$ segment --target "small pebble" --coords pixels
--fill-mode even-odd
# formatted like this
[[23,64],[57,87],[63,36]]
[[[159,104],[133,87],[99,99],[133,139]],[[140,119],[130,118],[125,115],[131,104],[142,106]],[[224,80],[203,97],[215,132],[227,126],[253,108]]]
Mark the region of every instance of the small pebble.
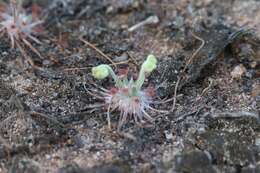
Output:
[[246,68],[241,64],[236,66],[234,66],[236,67],[232,70],[231,75],[233,79],[241,79],[242,75],[246,72]]

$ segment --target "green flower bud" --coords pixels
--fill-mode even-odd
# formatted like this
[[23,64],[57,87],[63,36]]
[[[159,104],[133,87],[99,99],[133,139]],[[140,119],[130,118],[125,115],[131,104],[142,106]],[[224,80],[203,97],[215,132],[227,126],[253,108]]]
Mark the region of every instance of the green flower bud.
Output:
[[157,66],[157,60],[155,56],[153,55],[149,55],[146,60],[142,65],[138,78],[135,83],[137,91],[138,90],[140,90],[144,82],[145,78],[145,73],[151,73]]
[[106,78],[109,74],[109,69],[106,67],[108,66],[103,64],[92,68],[92,76],[96,78],[97,79],[102,79]]
[[153,55],[149,55],[146,60],[142,65],[142,69],[145,70],[143,71],[149,73],[153,71],[157,66],[157,60],[155,56]]

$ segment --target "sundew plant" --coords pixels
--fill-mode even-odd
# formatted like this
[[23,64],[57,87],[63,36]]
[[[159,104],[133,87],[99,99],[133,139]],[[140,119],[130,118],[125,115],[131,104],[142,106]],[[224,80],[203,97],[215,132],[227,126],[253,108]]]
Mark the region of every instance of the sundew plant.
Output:
[[149,110],[156,110],[151,107],[153,97],[155,92],[153,88],[149,87],[145,89],[142,89],[145,79],[146,75],[152,72],[156,68],[157,64],[157,60],[154,55],[149,55],[146,60],[142,65],[137,80],[132,79],[134,78],[128,79],[127,69],[123,74],[116,75],[110,66],[103,64],[92,68],[92,75],[97,79],[103,79],[109,76],[111,76],[116,84],[113,88],[109,89],[102,88],[102,91],[100,91],[101,97],[105,100],[105,104],[107,107],[107,114],[108,124],[110,128],[110,112],[115,110],[119,110],[120,114],[118,126],[119,131],[125,123],[132,117],[136,123],[139,124],[146,120],[152,123],[154,120],[147,111]]
[[[30,42],[31,41],[35,42],[36,43],[41,44],[41,42],[33,35],[37,35],[39,31],[39,25],[43,23],[44,22],[38,19],[34,16],[30,14],[27,14],[23,8],[22,10],[21,4],[17,4],[16,1],[12,0],[10,3],[10,5],[2,4],[0,10],[0,33],[2,34],[6,33],[9,38],[11,43],[11,47],[13,48],[17,46],[25,57],[28,58],[21,44],[22,43],[23,43],[27,46],[39,56],[41,57],[40,53],[34,48]],[[27,59],[31,65],[33,65],[33,61],[31,59]]]

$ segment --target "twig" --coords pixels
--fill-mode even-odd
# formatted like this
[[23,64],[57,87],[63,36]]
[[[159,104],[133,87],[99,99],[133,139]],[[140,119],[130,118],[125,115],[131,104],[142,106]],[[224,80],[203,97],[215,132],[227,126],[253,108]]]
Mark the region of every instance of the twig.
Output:
[[36,54],[42,59],[44,59],[36,48],[33,47],[32,44],[25,39],[22,39],[23,42]]
[[81,37],[79,39],[88,46],[96,51],[105,58],[109,61],[116,67],[116,65],[113,60],[99,49],[94,45],[89,42]]
[[205,43],[205,40],[204,40],[198,36],[196,35],[192,32],[191,31],[192,36],[197,39],[201,41],[201,44],[199,48],[193,53],[191,57],[186,64],[183,70],[183,71],[187,71],[186,70],[190,64],[196,56],[200,50],[204,47]]
[[109,104],[107,111],[107,117],[108,127],[110,131],[111,129],[111,121],[110,114],[111,104]]
[[28,56],[28,55],[22,47],[17,41],[16,44],[24,57],[27,61],[27,63],[28,61],[30,65],[34,68],[40,68],[36,65],[35,64],[30,56]]
[[136,141],[137,139],[133,134],[125,132],[118,132],[120,131],[117,132],[121,137],[129,139],[133,141]]
[[[189,58],[189,59],[181,73],[181,74],[185,74],[184,73],[190,64],[199,52],[204,46],[205,45],[205,41],[204,40],[193,33],[191,31],[192,36],[201,41],[201,44],[199,48],[192,54],[191,58]],[[172,107],[170,111],[173,112],[176,106],[176,104],[177,98],[176,100],[178,88],[180,82],[182,78],[182,75],[180,78],[179,76],[175,86],[173,99],[173,103]]]
[[245,117],[248,118],[252,118],[256,119],[258,123],[260,123],[259,116],[257,113],[244,111],[241,111],[237,112],[227,112],[215,113],[211,114],[211,117],[216,118],[241,118]]
[[143,21],[139,23],[137,23],[137,24],[133,26],[128,29],[129,32],[132,32],[141,27],[145,25],[152,24],[156,24],[160,21],[159,20],[158,16],[151,16],[149,17]]
[[206,93],[208,92],[211,87],[212,87],[214,82],[212,78],[207,79],[209,80],[209,85],[205,88],[203,90],[200,96],[201,97]]
[[60,126],[60,128],[65,128],[65,125],[60,122],[57,120],[56,119],[56,118],[48,116],[48,115],[41,113],[32,111],[31,113],[30,111],[30,115],[33,116],[38,116],[44,118],[50,122],[56,125]]
[[172,108],[171,108],[170,112],[173,112],[175,110],[177,98],[176,100],[177,96],[178,87],[181,79],[181,77],[178,77],[178,79],[175,86],[173,100]]
[[204,108],[202,107],[201,107],[196,110],[183,115],[181,115],[181,116],[177,118],[178,119],[173,122],[175,123],[179,123],[185,120],[186,118],[195,114],[195,116],[199,114],[198,113]]
[[134,64],[137,66],[138,66],[138,63],[134,57],[127,51],[128,52],[126,52],[128,56],[132,59]]

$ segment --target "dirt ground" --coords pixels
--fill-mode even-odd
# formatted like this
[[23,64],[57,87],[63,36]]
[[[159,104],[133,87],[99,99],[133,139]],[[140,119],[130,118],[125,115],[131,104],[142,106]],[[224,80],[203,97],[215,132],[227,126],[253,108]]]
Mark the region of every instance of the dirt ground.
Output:
[[[0,49],[0,172],[17,173],[125,173],[135,172],[140,173],[255,173],[260,172],[260,22],[260,0],[221,0],[217,1],[209,0],[194,1],[190,0],[33,0],[28,0],[23,3],[25,8],[36,2],[41,8],[45,20],[43,33],[37,37],[44,43],[41,45],[33,44],[45,59],[41,59],[31,51],[27,50],[32,58],[41,68],[35,70],[26,62],[18,49],[11,49],[8,37],[1,37]],[[91,77],[91,67],[104,63],[111,64],[108,60],[96,50],[83,42],[80,38],[89,42],[118,64],[115,70],[128,67],[133,73],[137,71],[147,55],[154,54],[158,59],[158,69],[147,78],[146,85],[162,86],[157,90],[155,101],[165,103],[153,105],[156,109],[168,111],[167,113],[151,113],[156,120],[153,124],[146,123],[141,127],[134,124],[133,120],[129,120],[120,133],[116,130],[118,119],[118,112],[112,112],[112,130],[107,129],[106,110],[97,106],[101,101],[87,93],[87,89],[95,89],[95,84],[108,88],[113,86],[112,80],[97,81]]]

